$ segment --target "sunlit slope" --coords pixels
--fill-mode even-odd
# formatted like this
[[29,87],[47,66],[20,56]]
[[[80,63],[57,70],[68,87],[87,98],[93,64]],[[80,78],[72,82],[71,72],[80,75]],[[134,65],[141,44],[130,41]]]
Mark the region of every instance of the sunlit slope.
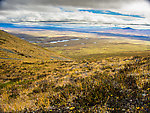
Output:
[[[106,113],[104,112],[113,113],[122,113],[126,112],[137,113],[138,110],[141,113],[147,113],[149,110],[149,98],[150,82],[149,78],[150,72],[150,56],[148,52],[144,53],[140,55],[129,55],[123,54],[116,56],[112,56],[106,55],[105,58],[97,58],[101,55],[99,54],[84,57],[80,57],[74,61],[55,61],[56,59],[64,59],[58,55],[54,53],[39,47],[31,44],[25,41],[11,35],[5,32],[1,31],[0,40],[1,53],[0,60],[0,113],[11,112],[35,112],[39,113],[44,112],[61,113],[70,113],[87,112],[92,113],[99,112]],[[51,59],[54,58],[54,61],[46,60],[47,59]]]
[[4,31],[0,30],[0,59],[13,59],[17,60],[28,59],[39,59],[44,60],[42,59],[47,60],[65,60],[67,59],[59,55],[54,52],[47,50],[38,46],[32,44],[15,36],[11,35]]

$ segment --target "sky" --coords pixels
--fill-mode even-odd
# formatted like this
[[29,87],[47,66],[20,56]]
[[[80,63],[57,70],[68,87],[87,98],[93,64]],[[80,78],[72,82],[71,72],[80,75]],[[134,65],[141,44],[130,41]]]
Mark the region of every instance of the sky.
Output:
[[[95,29],[115,27],[122,27],[122,28],[126,27],[130,27],[136,29],[150,29],[150,0],[0,0],[0,23],[7,23],[5,27],[8,27],[8,25],[13,24],[10,26],[15,26],[19,27],[20,26],[33,27],[46,26],[66,28],[75,28],[79,29],[84,28],[84,29],[89,28]],[[5,26],[3,25],[5,24],[0,24],[1,25]]]

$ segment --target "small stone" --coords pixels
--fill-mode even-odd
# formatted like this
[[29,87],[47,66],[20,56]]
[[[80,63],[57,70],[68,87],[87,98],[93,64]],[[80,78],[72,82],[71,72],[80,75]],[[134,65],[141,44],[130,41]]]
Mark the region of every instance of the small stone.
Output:
[[125,109],[122,109],[122,111],[125,111]]
[[145,97],[146,95],[147,94],[143,94],[141,95]]

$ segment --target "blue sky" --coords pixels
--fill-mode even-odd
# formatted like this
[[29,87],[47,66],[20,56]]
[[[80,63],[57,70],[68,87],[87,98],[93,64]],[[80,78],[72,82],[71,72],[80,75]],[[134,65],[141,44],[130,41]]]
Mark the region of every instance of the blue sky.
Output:
[[132,15],[128,14],[122,14],[118,12],[114,12],[109,10],[96,10],[92,9],[88,10],[84,9],[80,9],[79,11],[84,11],[91,12],[97,14],[101,14],[114,15],[118,15],[130,17],[145,18],[139,15],[134,15],[130,14]]

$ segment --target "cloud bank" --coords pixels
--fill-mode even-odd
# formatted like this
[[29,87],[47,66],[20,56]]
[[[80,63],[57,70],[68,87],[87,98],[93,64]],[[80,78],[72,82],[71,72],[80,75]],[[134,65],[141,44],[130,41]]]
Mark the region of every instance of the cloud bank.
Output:
[[[103,24],[101,23],[122,24],[150,24],[150,4],[148,4],[148,0],[0,0],[0,21],[3,22],[29,22],[50,21],[65,21],[83,23],[81,22],[86,22],[89,24],[94,23],[98,24],[96,23]],[[88,11],[91,10],[101,10],[99,9],[103,9],[103,11],[112,11],[116,12],[116,14],[112,15],[107,13],[99,14]],[[140,18],[129,15],[138,15],[145,18]],[[120,15],[117,15],[117,13],[120,13]],[[130,16],[124,16],[126,15],[124,14],[128,15]]]
[[81,7],[99,8],[115,8],[120,7],[125,4],[129,4],[130,2],[145,1],[143,0],[4,0],[3,4],[3,8],[8,9],[15,8],[17,6],[22,5],[26,5],[26,6],[30,5],[35,6],[33,5],[38,5],[42,6],[42,5],[46,6],[45,5],[66,6]]

